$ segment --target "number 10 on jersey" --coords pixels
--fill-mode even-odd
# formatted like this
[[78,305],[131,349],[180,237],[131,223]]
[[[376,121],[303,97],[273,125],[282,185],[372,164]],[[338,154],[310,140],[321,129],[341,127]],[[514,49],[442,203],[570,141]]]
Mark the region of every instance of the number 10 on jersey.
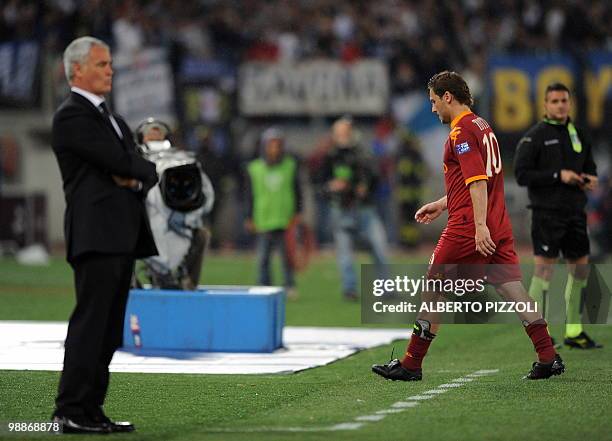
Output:
[[498,142],[496,137],[493,132],[489,132],[484,134],[482,141],[485,146],[486,150],[486,173],[488,177],[492,177],[494,174],[498,174],[502,168],[502,164],[500,151]]

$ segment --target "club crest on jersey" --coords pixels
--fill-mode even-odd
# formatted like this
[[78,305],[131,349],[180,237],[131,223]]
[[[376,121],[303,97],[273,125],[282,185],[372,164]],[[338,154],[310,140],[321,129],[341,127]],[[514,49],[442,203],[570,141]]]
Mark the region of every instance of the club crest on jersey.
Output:
[[455,146],[456,153],[459,155],[461,155],[470,151],[470,147],[466,141]]
[[458,126],[452,129],[449,135],[449,137],[453,145],[455,145],[458,137],[461,133],[461,128]]

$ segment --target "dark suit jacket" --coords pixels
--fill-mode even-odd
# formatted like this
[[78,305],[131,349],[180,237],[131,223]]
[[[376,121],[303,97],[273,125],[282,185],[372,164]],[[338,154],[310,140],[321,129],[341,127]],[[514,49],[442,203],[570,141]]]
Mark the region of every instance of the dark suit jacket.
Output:
[[[60,106],[53,117],[52,146],[60,167],[67,206],[64,224],[68,262],[88,252],[111,254],[131,254],[138,258],[158,254],[155,245],[144,206],[144,195],[157,182],[156,167],[137,153],[130,129],[121,117],[114,116],[123,134],[123,139],[119,138],[108,119],[85,98],[73,92]],[[113,181],[112,175],[137,179],[143,182],[143,190],[139,192],[120,187]]]

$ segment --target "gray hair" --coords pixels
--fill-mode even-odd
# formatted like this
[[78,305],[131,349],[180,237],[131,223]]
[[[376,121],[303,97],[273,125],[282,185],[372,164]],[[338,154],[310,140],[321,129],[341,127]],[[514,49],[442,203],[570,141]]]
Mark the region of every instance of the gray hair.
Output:
[[109,46],[101,40],[90,36],[85,36],[73,40],[67,47],[64,52],[63,57],[64,71],[69,84],[72,80],[74,75],[73,64],[78,64],[80,65],[86,62],[92,46],[100,46],[109,50],[110,50]]

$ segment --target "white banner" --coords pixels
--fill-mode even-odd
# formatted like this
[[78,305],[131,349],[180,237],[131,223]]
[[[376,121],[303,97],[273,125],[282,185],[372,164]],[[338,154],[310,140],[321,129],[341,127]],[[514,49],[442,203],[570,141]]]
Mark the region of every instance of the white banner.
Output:
[[132,129],[136,128],[142,121],[149,117],[153,117],[174,126],[176,121],[174,106],[174,91],[171,67],[167,61],[165,50],[158,48],[150,48],[135,53],[119,53],[113,55],[113,68],[115,72],[113,79],[113,107],[114,111],[124,117]]
[[348,113],[355,115],[378,115],[387,112],[389,89],[388,71],[385,63],[374,59],[360,61],[348,64],[337,61],[312,61],[295,64],[246,63],[241,66],[239,82],[239,110],[246,115],[334,115]]

